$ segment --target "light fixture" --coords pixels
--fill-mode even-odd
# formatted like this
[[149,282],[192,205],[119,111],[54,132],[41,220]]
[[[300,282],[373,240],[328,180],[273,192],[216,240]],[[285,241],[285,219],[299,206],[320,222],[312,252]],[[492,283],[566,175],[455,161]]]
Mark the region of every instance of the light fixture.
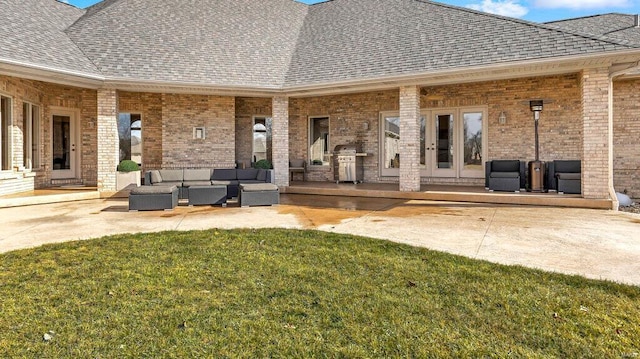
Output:
[[500,124],[504,125],[505,124],[507,119],[505,114],[504,111],[501,111],[498,118]]

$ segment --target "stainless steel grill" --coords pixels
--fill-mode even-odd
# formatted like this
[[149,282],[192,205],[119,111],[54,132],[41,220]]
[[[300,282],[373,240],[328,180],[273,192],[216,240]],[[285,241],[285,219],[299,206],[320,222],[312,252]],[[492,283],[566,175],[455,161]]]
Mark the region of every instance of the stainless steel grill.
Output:
[[334,175],[336,183],[343,182],[352,182],[355,184],[362,181],[363,177],[362,155],[359,151],[358,145],[353,144],[348,144],[344,145],[339,145],[334,148]]

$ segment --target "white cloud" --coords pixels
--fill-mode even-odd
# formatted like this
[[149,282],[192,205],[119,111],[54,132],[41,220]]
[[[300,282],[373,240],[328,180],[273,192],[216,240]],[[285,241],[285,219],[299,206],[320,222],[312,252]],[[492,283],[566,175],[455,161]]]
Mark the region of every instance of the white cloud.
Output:
[[470,4],[466,6],[468,8],[481,11],[499,15],[519,18],[524,16],[528,13],[528,9],[518,3],[518,0],[483,0],[481,4]]
[[577,10],[586,9],[595,9],[602,8],[602,9],[614,7],[628,7],[632,6],[631,1],[627,0],[579,0],[581,1],[573,0],[534,0],[534,6],[541,8],[565,8]]

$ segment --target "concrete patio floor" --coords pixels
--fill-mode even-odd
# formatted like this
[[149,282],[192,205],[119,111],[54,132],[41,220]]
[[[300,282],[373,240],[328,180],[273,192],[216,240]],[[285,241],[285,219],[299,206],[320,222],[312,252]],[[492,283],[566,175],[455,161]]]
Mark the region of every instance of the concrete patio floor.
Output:
[[576,274],[597,279],[605,279],[640,286],[640,215],[606,210],[465,203],[435,201],[283,194],[280,206],[241,208],[231,204],[227,208],[178,206],[174,211],[129,212],[127,199],[99,199],[8,208],[0,208],[0,253],[58,242],[88,239],[112,234],[127,233],[218,228],[266,228],[271,227],[309,229],[360,235],[413,245],[503,264],[515,264],[569,274]]

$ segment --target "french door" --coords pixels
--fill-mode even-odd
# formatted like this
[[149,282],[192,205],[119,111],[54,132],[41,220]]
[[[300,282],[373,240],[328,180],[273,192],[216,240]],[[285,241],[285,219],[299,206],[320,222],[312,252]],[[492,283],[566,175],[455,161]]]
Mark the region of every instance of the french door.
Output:
[[[459,178],[484,178],[483,160],[486,150],[486,136],[484,136],[486,124],[486,108],[446,108],[442,109],[425,110],[421,111],[420,128],[420,165],[422,177]],[[401,157],[399,149],[400,133],[399,129],[400,125],[398,114],[393,112],[381,113],[380,170],[381,176],[398,176]]]
[[77,117],[74,111],[60,109],[58,110],[53,110],[51,126],[52,126],[51,137],[52,135],[52,179],[72,179],[77,178],[78,157],[79,150],[78,141]]

